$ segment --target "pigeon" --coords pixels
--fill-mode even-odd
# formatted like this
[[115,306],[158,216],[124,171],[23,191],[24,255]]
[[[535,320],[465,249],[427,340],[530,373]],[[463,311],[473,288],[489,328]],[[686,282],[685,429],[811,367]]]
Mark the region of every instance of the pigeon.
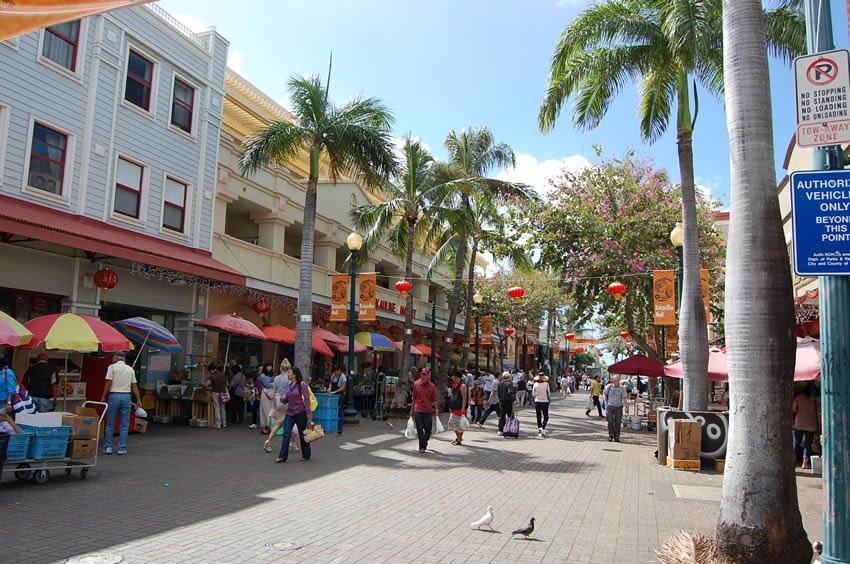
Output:
[[490,506],[488,506],[485,515],[475,522],[471,523],[470,528],[481,530],[481,527],[486,526],[492,530],[493,530],[491,524],[493,520],[494,516],[493,508]]
[[535,526],[535,518],[531,517],[529,525],[523,528],[512,531],[512,535],[522,535],[527,538],[534,532]]

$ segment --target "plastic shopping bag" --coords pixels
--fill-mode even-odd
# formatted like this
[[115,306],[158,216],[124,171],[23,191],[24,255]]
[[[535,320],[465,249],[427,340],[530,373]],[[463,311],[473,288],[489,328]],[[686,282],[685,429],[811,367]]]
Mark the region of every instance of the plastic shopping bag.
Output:
[[435,428],[435,434],[438,434],[444,432],[444,428],[441,422],[439,417],[436,417]]
[[592,399],[592,398],[589,397],[587,401],[585,406],[586,410],[591,410],[594,406]]
[[460,426],[462,431],[464,431],[468,430],[470,426],[470,422],[468,418],[466,416],[462,416],[464,417],[461,417]]
[[417,435],[415,427],[414,418],[410,417],[407,423],[406,430],[405,428],[404,434],[405,438],[410,439],[415,439]]

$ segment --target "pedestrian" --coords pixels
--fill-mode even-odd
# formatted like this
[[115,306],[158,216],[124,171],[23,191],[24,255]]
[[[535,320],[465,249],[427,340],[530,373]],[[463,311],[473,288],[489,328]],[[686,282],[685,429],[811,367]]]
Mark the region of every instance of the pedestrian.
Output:
[[116,415],[119,415],[119,437],[117,455],[123,455],[127,454],[126,443],[129,427],[129,416],[131,409],[131,393],[137,398],[138,405],[141,406],[141,395],[138,388],[134,369],[125,364],[125,352],[114,352],[112,358],[112,363],[107,369],[104,389],[100,400],[108,404],[107,413],[111,414],[106,418],[103,454],[112,454],[113,433]]
[[29,367],[26,371],[23,378],[23,385],[27,390],[33,401],[38,413],[44,413],[49,411],[49,405],[51,398],[55,406],[57,396],[59,380],[57,367],[48,364],[48,355],[42,352],[38,354],[36,363]]
[[729,402],[729,385],[727,381],[723,387],[723,391],[720,397],[720,405],[725,408],[728,408]]
[[293,427],[297,427],[299,435],[302,455],[302,460],[309,461],[311,457],[311,446],[303,438],[308,425],[312,426],[312,413],[310,409],[310,393],[307,385],[304,381],[299,367],[294,367],[287,373],[289,382],[282,402],[286,405],[286,412],[284,420],[284,431],[282,445],[276,463],[285,463],[288,457],[289,443],[292,436]]
[[571,393],[572,393],[570,381],[566,375],[562,375],[560,379],[560,386],[563,398],[565,398]]
[[347,379],[342,366],[337,366],[332,376],[328,389],[329,394],[336,394],[338,398],[338,428],[337,433],[342,435],[343,429],[343,417],[346,391],[348,386]]
[[606,405],[606,412],[608,425],[609,441],[620,442],[620,433],[622,425],[622,418],[624,409],[628,404],[628,392],[620,384],[620,378],[615,376],[612,381],[605,387],[604,394]]
[[519,378],[516,382],[515,389],[516,403],[519,408],[524,405],[527,388],[527,384],[524,378]]
[[550,389],[548,383],[549,379],[547,375],[539,375],[535,378],[532,390],[532,394],[534,401],[538,430],[538,437],[544,437],[547,435],[546,428],[549,418]]
[[222,399],[222,395],[227,393],[227,379],[221,368],[218,364],[213,363],[208,366],[210,374],[209,384],[211,389],[213,412],[210,423],[213,428],[227,428],[226,412],[227,402]]
[[470,421],[477,423],[481,417],[483,412],[483,406],[484,402],[483,395],[483,391],[480,380],[475,380],[471,389],[469,392],[470,416]]
[[1,389],[6,400],[5,405],[5,413],[14,418],[14,411],[12,401],[14,396],[17,392],[18,385],[16,376],[14,372],[8,365],[5,355],[0,354],[0,375],[3,379],[3,383]]
[[499,425],[498,436],[504,436],[503,433],[506,421],[508,417],[513,417],[513,405],[515,400],[514,393],[514,388],[509,372],[504,372],[502,376],[503,377],[497,388],[496,393],[499,403]]
[[430,369],[426,367],[421,370],[419,379],[414,383],[410,413],[410,416],[414,418],[419,444],[419,453],[426,453],[428,444],[432,430],[432,410],[439,418],[439,408],[437,400],[436,386],[430,380]]
[[230,400],[228,404],[229,418],[230,422],[234,424],[242,424],[244,412],[245,378],[243,367],[241,364],[237,363],[232,366],[232,373],[228,389],[230,396]]
[[453,371],[451,375],[452,381],[450,389],[450,397],[448,406],[450,411],[450,415],[447,425],[447,429],[455,432],[456,438],[451,444],[458,446],[462,446],[463,434],[464,430],[461,425],[462,418],[465,416],[468,402],[468,389],[464,379],[464,374],[459,369]]
[[489,400],[492,393],[495,382],[495,378],[492,373],[488,373],[484,378],[483,391],[485,400]]
[[273,388],[274,381],[273,370],[273,366],[271,362],[267,362],[263,365],[261,374],[259,375],[257,388],[260,400],[259,413],[260,428],[262,433],[267,434],[269,431],[269,413],[275,409],[275,394]]
[[601,404],[600,402],[600,398],[602,394],[602,389],[599,375],[596,375],[590,384],[592,406],[586,409],[586,415],[590,417],[590,411],[594,405],[597,409],[599,417],[603,417]]
[[[487,408],[477,421],[476,423],[479,428],[483,428],[483,426],[490,414],[495,412],[499,418],[501,416],[499,399],[496,393],[492,393],[488,399],[484,399],[483,401]],[[483,391],[482,396],[483,398]]]
[[813,443],[818,429],[818,420],[815,403],[812,394],[812,384],[808,383],[805,388],[796,394],[793,401],[792,410],[794,414],[794,446],[795,458],[798,459],[802,450],[802,469],[811,469],[811,459]]

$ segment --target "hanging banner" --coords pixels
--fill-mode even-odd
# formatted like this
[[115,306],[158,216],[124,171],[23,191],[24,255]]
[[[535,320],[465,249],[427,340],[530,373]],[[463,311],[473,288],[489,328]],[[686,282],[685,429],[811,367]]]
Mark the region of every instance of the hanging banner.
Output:
[[376,273],[366,273],[360,275],[358,321],[363,322],[376,320],[377,298]]
[[477,322],[474,316],[471,320],[471,324],[469,340],[470,346],[474,346],[476,342],[476,338]]
[[710,282],[709,271],[706,269],[700,269],[700,278],[701,286],[704,302],[706,321],[707,324],[711,323],[710,302]]
[[560,342],[559,340],[555,340],[553,346],[553,352],[554,356],[558,357],[560,354]]
[[674,270],[654,270],[653,275],[654,322],[655,325],[676,325],[676,287]]
[[534,342],[528,341],[526,347],[526,354],[529,355],[535,355],[536,353],[536,345]]
[[657,347],[655,331],[654,327],[650,327],[647,332],[647,342],[649,346],[653,351],[657,351]]
[[678,326],[673,326],[666,332],[665,339],[665,353],[669,355],[669,354],[674,353],[678,353],[679,349],[679,341]]
[[1,0],[0,5],[0,41],[8,39],[47,27],[116,9],[145,4],[153,0]]
[[492,336],[492,316],[483,316],[480,318],[481,324],[481,345],[493,345]]
[[349,306],[349,292],[350,276],[345,274],[334,274],[332,278],[331,306],[330,321],[335,322],[342,322],[347,321]]

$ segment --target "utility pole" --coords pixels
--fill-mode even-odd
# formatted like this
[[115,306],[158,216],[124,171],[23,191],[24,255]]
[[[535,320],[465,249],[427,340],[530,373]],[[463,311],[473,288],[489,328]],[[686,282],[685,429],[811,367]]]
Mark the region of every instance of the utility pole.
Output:
[[[850,278],[843,276],[819,276],[822,368],[821,385],[824,443],[822,464],[824,479],[824,550],[820,560],[825,564],[846,564],[850,562],[850,520],[847,508],[850,477],[848,434],[850,430],[850,312]],[[829,0],[806,0],[807,52],[813,54],[834,49],[830,5]],[[815,148],[812,170],[829,170],[842,169],[844,165],[842,148],[836,145]]]

